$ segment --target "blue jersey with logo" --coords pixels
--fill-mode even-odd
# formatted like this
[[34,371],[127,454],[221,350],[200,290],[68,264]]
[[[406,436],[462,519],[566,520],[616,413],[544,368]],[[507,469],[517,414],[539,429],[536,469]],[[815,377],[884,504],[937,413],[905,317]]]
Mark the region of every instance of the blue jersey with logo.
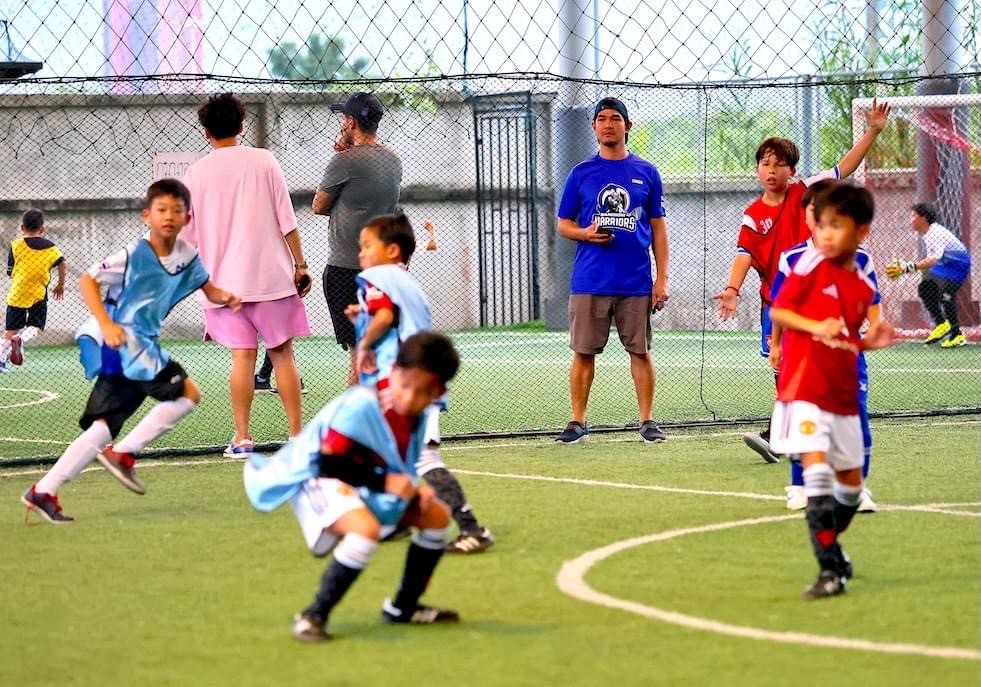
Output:
[[652,239],[650,219],[664,217],[663,188],[660,174],[654,165],[630,153],[626,159],[608,160],[597,155],[577,165],[568,176],[558,211],[558,218],[576,221],[580,228],[595,224],[598,229],[612,232],[613,241],[603,245],[577,241],[570,288],[571,293],[614,296],[642,296],[651,294],[652,282],[650,246]]
[[970,272],[971,258],[964,244],[951,231],[939,224],[933,223],[923,237],[928,259],[932,258],[937,261],[928,271],[928,275],[955,282],[963,282]]

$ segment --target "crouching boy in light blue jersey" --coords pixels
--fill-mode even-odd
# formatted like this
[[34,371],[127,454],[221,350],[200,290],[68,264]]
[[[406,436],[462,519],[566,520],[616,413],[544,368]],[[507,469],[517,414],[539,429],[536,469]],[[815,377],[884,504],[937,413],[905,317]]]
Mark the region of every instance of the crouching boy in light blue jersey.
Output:
[[334,554],[311,604],[295,617],[291,632],[299,641],[323,641],[331,638],[326,629],[330,612],[338,604],[372,558],[382,537],[397,527],[417,527],[408,551],[403,576],[395,597],[383,602],[382,622],[420,624],[459,621],[457,611],[421,605],[419,600],[443,553],[450,522],[449,510],[428,486],[419,483],[415,467],[424,442],[425,412],[443,393],[459,367],[459,356],[447,336],[421,331],[403,341],[391,371],[383,403],[376,390],[363,386],[351,387],[319,412],[294,438],[269,459],[255,453],[244,466],[245,493],[257,511],[271,511],[289,502],[310,550],[316,557]]

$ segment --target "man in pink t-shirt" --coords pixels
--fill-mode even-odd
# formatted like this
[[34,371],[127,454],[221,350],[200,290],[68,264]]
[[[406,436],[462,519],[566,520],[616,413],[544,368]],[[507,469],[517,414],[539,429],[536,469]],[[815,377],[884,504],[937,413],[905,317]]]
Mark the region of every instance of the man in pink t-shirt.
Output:
[[184,232],[184,239],[196,246],[203,264],[216,283],[222,283],[241,297],[243,309],[236,313],[204,303],[205,340],[214,340],[231,350],[232,364],[230,387],[235,430],[225,456],[245,456],[255,449],[249,430],[249,420],[254,391],[253,373],[260,336],[272,360],[291,438],[302,429],[299,377],[293,355],[292,338],[311,333],[301,298],[310,290],[310,280],[284,175],[274,156],[268,150],[239,145],[245,111],[241,101],[229,92],[210,98],[197,112],[212,151],[189,168],[183,180],[191,192],[191,220]]

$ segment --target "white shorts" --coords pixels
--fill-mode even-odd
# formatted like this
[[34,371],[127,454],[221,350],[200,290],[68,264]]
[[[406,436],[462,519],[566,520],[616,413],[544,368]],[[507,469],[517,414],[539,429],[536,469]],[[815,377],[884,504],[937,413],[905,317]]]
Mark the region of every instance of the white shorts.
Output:
[[839,415],[823,410],[813,403],[802,401],[793,401],[788,403],[779,402],[775,404],[772,418],[770,444],[774,452],[784,454],[799,454],[813,452],[822,452],[826,454],[826,461],[833,470],[840,471],[861,468],[864,460],[863,440],[859,415]]
[[356,489],[339,480],[331,478],[311,478],[304,483],[299,492],[290,499],[289,503],[299,523],[307,544],[313,554],[317,556],[326,556],[337,543],[338,538],[327,531],[336,521],[349,512],[366,508]]

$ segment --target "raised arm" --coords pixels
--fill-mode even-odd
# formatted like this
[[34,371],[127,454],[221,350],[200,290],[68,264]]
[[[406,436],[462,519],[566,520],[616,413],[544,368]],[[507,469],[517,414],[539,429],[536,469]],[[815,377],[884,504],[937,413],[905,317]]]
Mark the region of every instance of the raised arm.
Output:
[[863,136],[845,155],[838,164],[840,179],[850,176],[864,159],[876,139],[887,123],[891,107],[887,102],[880,103],[874,98],[870,109],[864,113],[868,128]]

